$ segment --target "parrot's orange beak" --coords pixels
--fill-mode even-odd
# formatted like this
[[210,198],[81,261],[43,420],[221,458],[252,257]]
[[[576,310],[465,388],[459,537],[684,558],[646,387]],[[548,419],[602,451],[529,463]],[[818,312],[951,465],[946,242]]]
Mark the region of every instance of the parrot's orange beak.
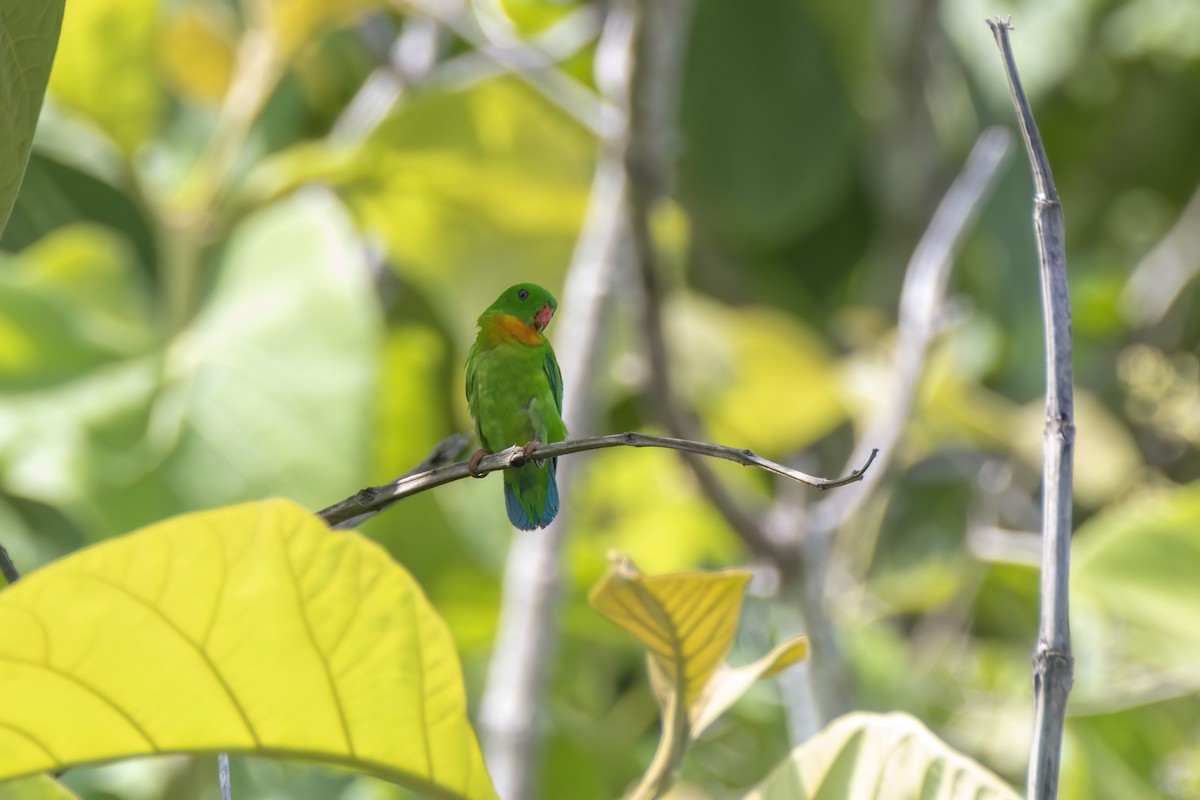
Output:
[[544,330],[549,324],[552,318],[554,311],[550,304],[546,304],[536,312],[534,319],[534,327],[539,331]]

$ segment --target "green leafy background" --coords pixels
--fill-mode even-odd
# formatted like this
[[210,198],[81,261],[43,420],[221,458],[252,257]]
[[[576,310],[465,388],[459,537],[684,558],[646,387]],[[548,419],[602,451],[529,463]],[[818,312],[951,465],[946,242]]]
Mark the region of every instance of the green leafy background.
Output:
[[[317,0],[71,0],[23,183],[0,241],[0,534],[21,570],[179,512],[281,494],[312,510],[406,471],[445,435],[468,428],[461,368],[478,313],[507,284],[534,279],[559,294],[584,214],[599,144],[589,130],[513,75],[419,79],[382,119],[351,137],[335,127],[413,7]],[[1074,578],[1077,681],[1066,737],[1063,796],[1070,799],[1192,798],[1200,794],[1200,662],[1196,477],[1200,472],[1200,290],[1192,279],[1153,305],[1130,279],[1167,234],[1196,240],[1200,134],[1198,12],[1171,0],[930,3],[696,0],[678,119],[677,199],[661,232],[675,294],[666,314],[678,387],[716,439],[826,474],[838,471],[856,436],[886,397],[886,374],[904,265],[939,199],[982,128],[1014,121],[985,15],[1013,14],[1015,48],[1065,205],[1074,310],[1079,442]],[[935,347],[887,479],[838,542],[840,576],[831,605],[861,709],[910,712],[952,746],[1020,786],[1030,726],[1029,658],[1036,631],[1037,581],[1028,540],[1005,532],[1037,530],[1043,370],[1028,168],[1012,157],[951,278],[954,312]],[[545,797],[615,798],[641,775],[657,743],[657,710],[640,649],[585,604],[614,547],[649,573],[744,564],[748,555],[671,453],[617,450],[578,458],[562,643],[551,678],[541,785]],[[471,711],[477,712],[497,620],[508,529],[496,480],[462,482],[409,500],[364,529],[412,573],[449,625],[462,658]],[[767,681],[704,732],[684,764],[683,787],[701,797],[741,797],[790,752],[779,691]],[[71,771],[64,780],[83,798],[216,797],[212,758],[171,757]],[[605,432],[644,427],[647,419],[633,288],[617,292],[595,399]],[[393,797],[394,788],[329,768],[234,757],[234,782],[244,796]],[[3,3],[0,71],[46,72],[57,22],[49,3]],[[0,97],[1,157],[0,210],[20,175],[20,138],[38,110],[35,92]],[[730,661],[745,664],[780,640],[779,605],[751,595]],[[517,35],[534,36],[581,4],[512,0],[484,5]],[[761,475],[719,468],[746,501],[764,503],[777,489]],[[560,64],[561,72],[594,91],[592,42]],[[245,125],[221,105],[228,91],[259,88]],[[250,75],[246,31],[265,30],[262,76]],[[469,52],[470,43],[446,35],[439,61]]]

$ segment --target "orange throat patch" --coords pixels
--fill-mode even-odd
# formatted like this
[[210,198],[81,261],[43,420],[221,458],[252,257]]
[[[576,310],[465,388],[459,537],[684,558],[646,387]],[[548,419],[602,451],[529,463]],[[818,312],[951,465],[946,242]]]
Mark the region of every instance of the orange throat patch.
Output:
[[505,341],[515,341],[525,345],[532,346],[541,344],[545,341],[543,335],[537,329],[514,316],[506,314],[495,314],[488,318],[482,326],[490,345],[495,345]]

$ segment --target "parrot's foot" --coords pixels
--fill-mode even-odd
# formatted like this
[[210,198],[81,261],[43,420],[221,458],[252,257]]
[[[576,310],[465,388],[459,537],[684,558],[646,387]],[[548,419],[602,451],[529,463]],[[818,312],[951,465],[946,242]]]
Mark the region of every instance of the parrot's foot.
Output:
[[491,454],[491,451],[483,448],[480,448],[471,455],[468,462],[468,470],[472,477],[479,478],[485,477],[486,473],[482,473],[478,469],[479,462],[486,456]]
[[[522,457],[526,460],[530,460],[530,456],[533,451],[544,444],[539,440],[535,439],[525,444],[522,450]],[[543,465],[541,460],[533,460],[534,464],[539,467]]]

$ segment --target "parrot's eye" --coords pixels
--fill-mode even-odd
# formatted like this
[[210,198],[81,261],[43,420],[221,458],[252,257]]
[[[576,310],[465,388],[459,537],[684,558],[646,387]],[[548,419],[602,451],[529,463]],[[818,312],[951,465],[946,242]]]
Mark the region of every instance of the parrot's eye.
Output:
[[528,291],[524,289],[520,289],[517,294],[518,298],[523,301],[527,299],[529,295]]

